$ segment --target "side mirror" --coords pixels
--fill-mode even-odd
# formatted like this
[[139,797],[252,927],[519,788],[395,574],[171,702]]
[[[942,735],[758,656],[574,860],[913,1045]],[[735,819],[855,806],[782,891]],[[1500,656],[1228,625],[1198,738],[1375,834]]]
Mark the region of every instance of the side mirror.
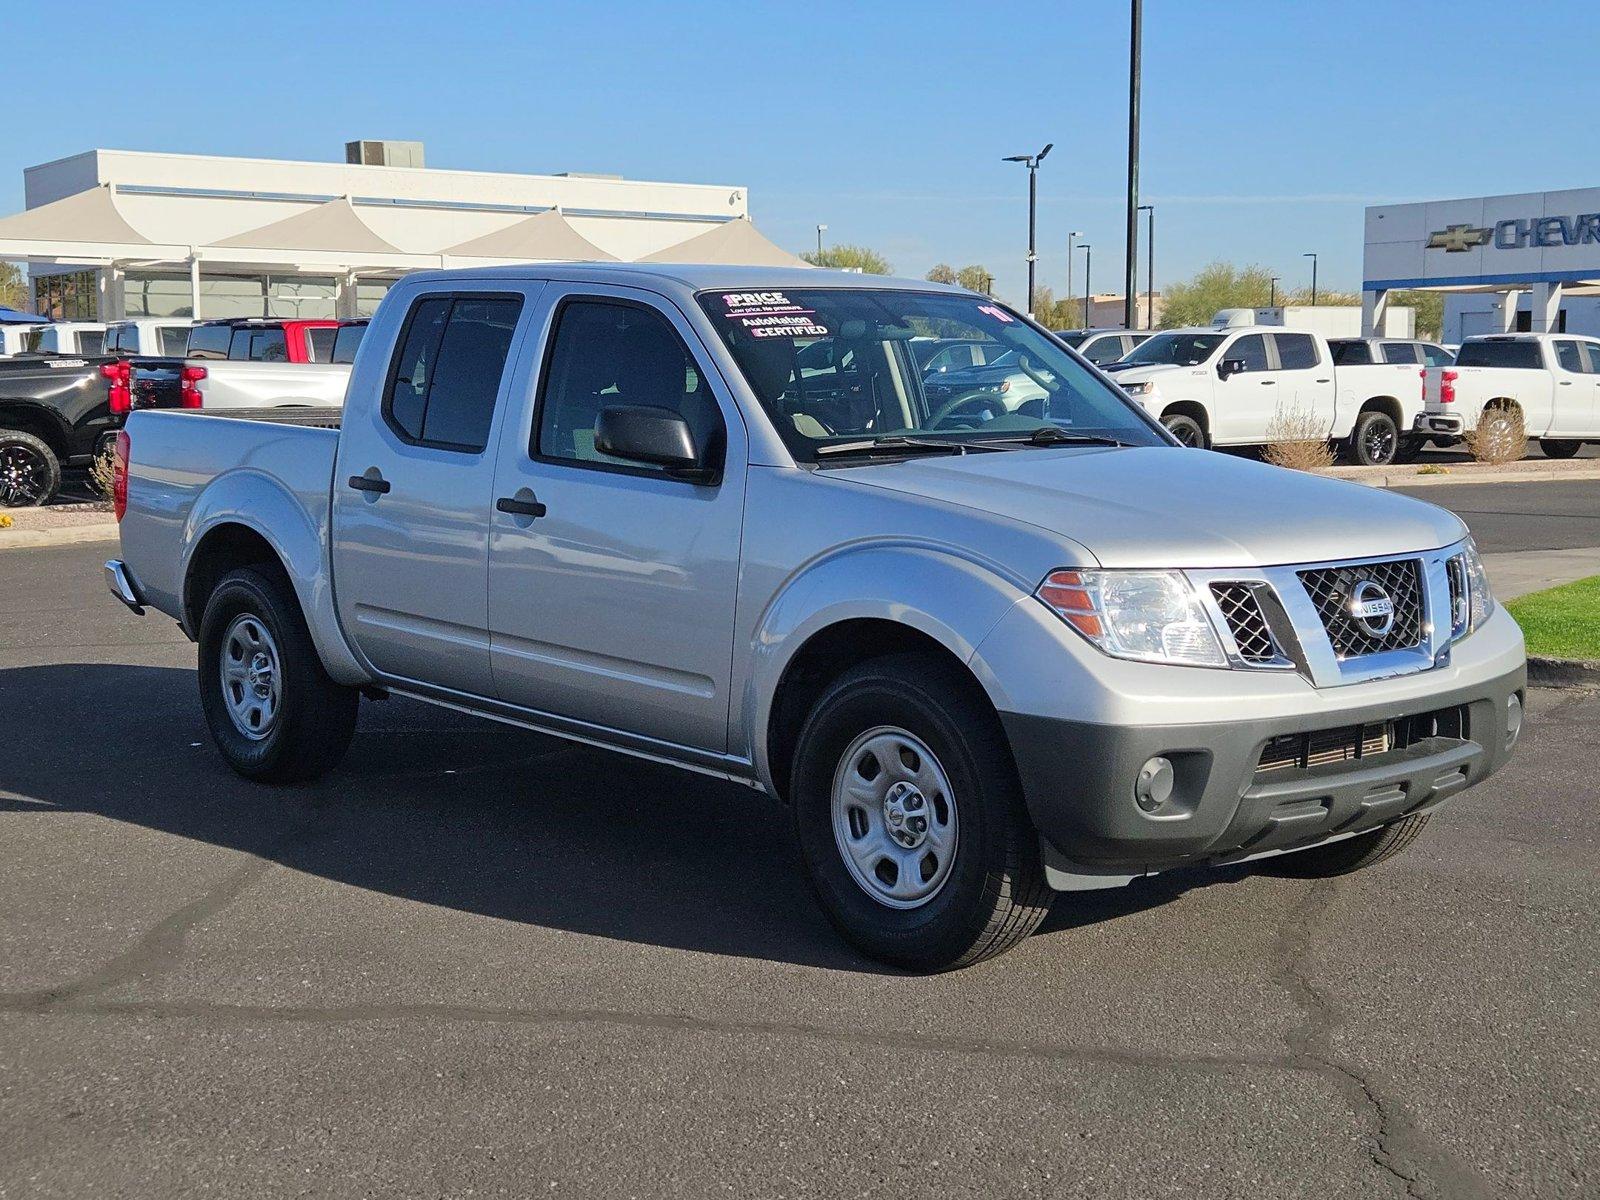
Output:
[[616,458],[663,467],[672,475],[701,482],[710,480],[712,472],[706,469],[695,446],[692,432],[685,418],[677,412],[660,406],[608,406],[597,417],[595,427],[595,447],[602,453]]
[[1219,378],[1226,379],[1232,375],[1244,372],[1246,368],[1245,360],[1237,358],[1223,359],[1218,365],[1217,372]]

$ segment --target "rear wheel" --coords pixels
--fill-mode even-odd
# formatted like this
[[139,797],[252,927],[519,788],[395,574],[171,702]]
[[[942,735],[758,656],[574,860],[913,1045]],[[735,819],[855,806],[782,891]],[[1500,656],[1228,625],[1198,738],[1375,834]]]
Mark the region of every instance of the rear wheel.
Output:
[[31,434],[15,430],[0,430],[0,507],[33,507],[47,504],[55,498],[61,485],[61,467],[56,455],[45,442]]
[[1351,454],[1360,465],[1378,466],[1387,465],[1396,461],[1400,446],[1400,437],[1395,421],[1387,413],[1377,410],[1370,410],[1359,414],[1351,438]]
[[1429,820],[1429,814],[1418,814],[1403,818],[1381,828],[1333,843],[1262,860],[1254,866],[1260,873],[1295,878],[1323,878],[1343,875],[1375,865],[1400,853],[1418,836]]
[[798,839],[815,894],[840,935],[870,956],[911,970],[936,971],[959,967],[1002,953],[1033,932],[1048,910],[1051,893],[1044,882],[1036,834],[1025,812],[1016,772],[997,717],[954,669],[930,654],[903,654],[862,663],[839,678],[814,705],[797,742],[791,792]]
[[1205,433],[1201,425],[1191,417],[1181,414],[1175,413],[1162,416],[1162,425],[1184,446],[1192,448],[1205,448],[1207,444]]
[[1402,435],[1395,457],[1395,463],[1408,464],[1416,462],[1428,443],[1428,439],[1412,435]]
[[246,778],[273,783],[305,782],[331,769],[343,755],[353,737],[360,692],[334,683],[324,670],[291,587],[276,571],[249,566],[225,574],[209,598],[201,621],[199,641],[199,683],[203,710],[215,743],[231,767]]
[[1539,443],[1540,450],[1547,459],[1569,459],[1576,455],[1582,445],[1582,441],[1570,440],[1556,440],[1540,438]]

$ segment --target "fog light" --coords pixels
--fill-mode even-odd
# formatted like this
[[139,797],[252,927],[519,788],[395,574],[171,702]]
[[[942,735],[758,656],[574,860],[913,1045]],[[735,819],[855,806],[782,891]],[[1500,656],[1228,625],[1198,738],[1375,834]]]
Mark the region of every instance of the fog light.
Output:
[[1523,707],[1521,697],[1513,692],[1508,698],[1506,704],[1506,726],[1505,745],[1508,750],[1514,746],[1519,736],[1523,721]]
[[1145,812],[1155,812],[1171,797],[1175,782],[1173,764],[1165,757],[1157,756],[1146,761],[1139,771],[1134,787],[1136,803]]

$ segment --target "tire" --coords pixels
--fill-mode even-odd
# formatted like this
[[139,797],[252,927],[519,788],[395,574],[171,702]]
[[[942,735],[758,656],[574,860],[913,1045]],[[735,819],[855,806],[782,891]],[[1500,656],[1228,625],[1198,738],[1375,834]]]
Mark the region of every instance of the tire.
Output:
[[[198,674],[202,707],[214,741],[228,764],[240,775],[261,782],[280,784],[306,782],[337,765],[353,738],[360,692],[334,683],[325,672],[292,589],[278,571],[248,566],[224,575],[208,599],[200,625]],[[232,669],[233,678],[225,683],[224,670]]]
[[1541,438],[1538,443],[1541,451],[1546,458],[1557,460],[1569,459],[1576,455],[1583,443],[1576,440],[1557,440]]
[[1267,859],[1255,866],[1259,873],[1292,878],[1325,878],[1345,875],[1380,863],[1400,853],[1418,836],[1429,820],[1429,814],[1419,814],[1406,817],[1378,829],[1336,842]]
[[1202,426],[1191,417],[1176,413],[1162,416],[1161,423],[1184,447],[1196,448],[1207,448],[1208,443]]
[[1370,410],[1359,414],[1350,439],[1351,457],[1360,465],[1375,466],[1388,465],[1396,461],[1401,444],[1399,431],[1393,418],[1383,411]]
[[45,442],[31,434],[20,431],[0,429],[0,507],[34,507],[46,505],[56,497],[61,485],[61,465],[55,454]]
[[[962,967],[1007,951],[1034,931],[1047,913],[1052,893],[1044,881],[1037,836],[1025,812],[1018,775],[997,716],[955,668],[932,655],[911,652],[864,662],[841,675],[814,704],[797,740],[790,792],[799,845],[817,901],[838,932],[866,955],[911,971],[932,972]],[[882,851],[870,881],[865,880],[873,844]],[[890,836],[919,837],[924,840],[892,846]],[[918,875],[899,873],[901,862],[912,864]],[[862,848],[847,858],[847,841]],[[839,794],[866,802],[853,807]]]

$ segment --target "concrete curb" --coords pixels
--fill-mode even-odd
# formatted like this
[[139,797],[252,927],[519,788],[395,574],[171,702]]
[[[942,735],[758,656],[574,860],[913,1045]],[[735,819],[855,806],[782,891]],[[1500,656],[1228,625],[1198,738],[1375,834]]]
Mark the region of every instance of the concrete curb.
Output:
[[1527,661],[1529,686],[1572,689],[1600,690],[1600,661],[1586,660],[1577,660],[1530,656]]
[[45,547],[69,544],[117,540],[119,536],[119,527],[113,519],[102,523],[84,524],[45,529],[30,529],[14,527],[0,530],[0,550]]
[[1441,473],[1419,474],[1417,464],[1391,468],[1361,467],[1333,467],[1317,473],[1330,477],[1382,488],[1442,485],[1468,485],[1484,483],[1532,483],[1591,480],[1600,481],[1600,462],[1591,460],[1575,464],[1547,464],[1536,470],[1490,469],[1478,471],[1465,463],[1443,468]]

